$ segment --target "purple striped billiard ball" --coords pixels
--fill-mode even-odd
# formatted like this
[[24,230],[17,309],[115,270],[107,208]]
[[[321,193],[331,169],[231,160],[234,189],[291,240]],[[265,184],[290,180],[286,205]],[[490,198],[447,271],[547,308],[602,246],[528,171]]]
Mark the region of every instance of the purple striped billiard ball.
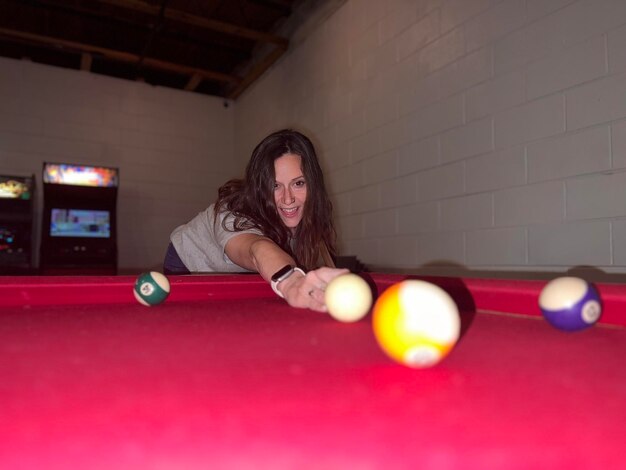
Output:
[[592,326],[599,320],[602,310],[601,301],[597,291],[591,284],[582,279],[574,277],[560,277],[551,281],[542,289],[539,299],[539,305],[544,318],[553,326],[564,331],[578,331]]

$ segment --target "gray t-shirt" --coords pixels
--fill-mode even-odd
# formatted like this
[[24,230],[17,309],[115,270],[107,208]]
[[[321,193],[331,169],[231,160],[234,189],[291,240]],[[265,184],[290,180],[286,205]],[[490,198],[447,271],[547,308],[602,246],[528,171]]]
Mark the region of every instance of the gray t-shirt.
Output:
[[220,213],[214,225],[214,205],[210,205],[205,211],[200,213],[189,222],[176,228],[171,234],[170,239],[179,256],[190,272],[249,272],[249,271],[233,263],[227,256],[225,252],[226,243],[232,238],[240,234],[249,233],[263,235],[260,230],[254,229],[239,231],[234,231],[225,230],[221,222],[226,219],[226,227],[233,230],[234,216],[229,213]]

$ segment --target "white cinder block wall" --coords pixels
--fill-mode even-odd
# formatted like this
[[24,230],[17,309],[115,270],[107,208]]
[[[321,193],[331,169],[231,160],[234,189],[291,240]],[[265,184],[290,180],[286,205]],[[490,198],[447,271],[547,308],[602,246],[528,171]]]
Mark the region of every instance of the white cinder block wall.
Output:
[[335,204],[342,251],[372,265],[400,269],[444,265],[476,269],[561,271],[580,266],[594,266],[606,272],[626,272],[626,0],[349,0],[304,41],[293,45],[288,54],[238,101],[235,115],[236,153],[246,159],[250,148],[268,131],[291,125],[307,131],[318,145]]
[[233,159],[234,124],[232,107],[225,108],[220,99],[92,74],[7,59],[0,59],[0,174],[35,174],[37,178],[37,221],[41,221],[42,195],[41,171],[43,161],[78,163],[119,167],[121,183],[118,198],[118,227],[119,265],[121,271],[160,267],[171,230],[191,218],[215,199],[217,187],[227,179],[239,175],[241,164]]

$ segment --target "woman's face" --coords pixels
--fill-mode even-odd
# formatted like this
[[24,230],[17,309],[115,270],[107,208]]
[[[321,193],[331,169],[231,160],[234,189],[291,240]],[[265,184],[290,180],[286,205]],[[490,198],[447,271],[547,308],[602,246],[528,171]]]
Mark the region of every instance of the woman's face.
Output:
[[305,179],[301,169],[301,156],[293,154],[285,154],[274,161],[275,176],[274,193],[275,202],[279,216],[285,225],[293,231],[301,221],[303,216],[304,206],[307,194],[307,188]]

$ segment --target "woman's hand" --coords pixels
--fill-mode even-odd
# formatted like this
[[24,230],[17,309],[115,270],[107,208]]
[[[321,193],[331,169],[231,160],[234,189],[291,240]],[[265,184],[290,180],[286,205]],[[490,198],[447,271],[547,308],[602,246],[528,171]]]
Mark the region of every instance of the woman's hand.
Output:
[[307,308],[321,312],[326,312],[327,308],[325,302],[325,291],[328,284],[336,277],[349,272],[349,269],[338,269],[323,267],[309,272],[304,276],[297,272],[293,274],[279,284],[278,288],[290,306],[301,308]]

